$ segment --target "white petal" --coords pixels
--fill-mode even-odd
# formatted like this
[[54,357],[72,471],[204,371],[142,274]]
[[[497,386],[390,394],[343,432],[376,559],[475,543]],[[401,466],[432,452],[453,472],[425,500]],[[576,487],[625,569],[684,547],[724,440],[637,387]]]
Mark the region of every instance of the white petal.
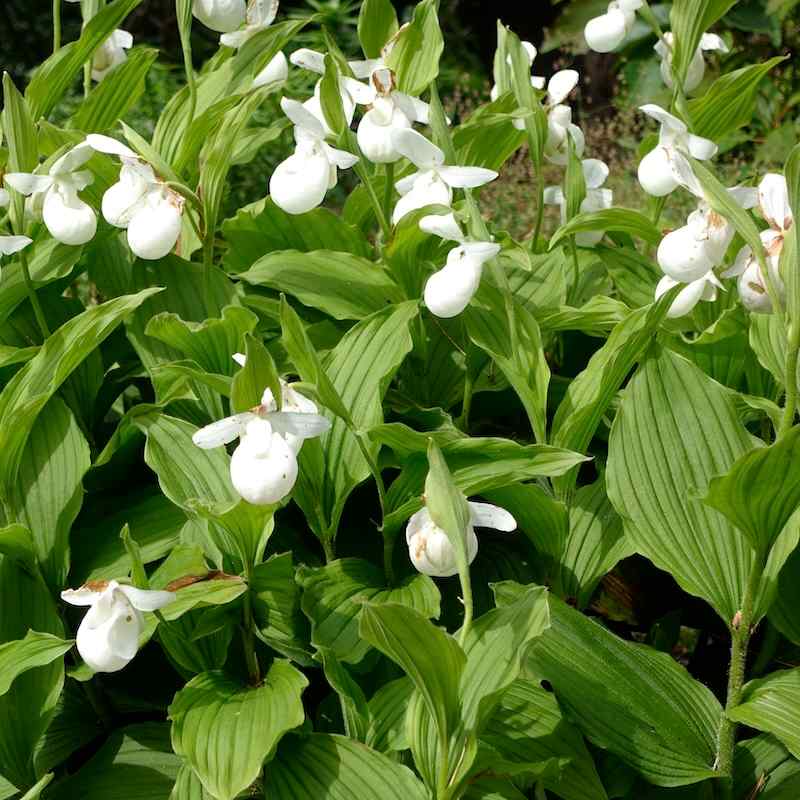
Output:
[[545,204],[556,205],[561,205],[565,203],[565,196],[562,187],[558,186],[550,186],[545,188],[543,198]]
[[640,107],[639,110],[661,123],[662,129],[662,138],[665,132],[670,136],[685,134],[687,130],[685,123],[656,104],[647,104]]
[[285,114],[295,125],[316,138],[321,140],[325,138],[325,132],[320,120],[298,101],[283,96],[280,102],[281,107]]
[[279,0],[250,0],[247,12],[247,23],[258,28],[266,28],[273,22],[277,14],[279,6]]
[[326,156],[321,152],[309,155],[301,154],[296,152],[277,166],[270,179],[269,188],[271,198],[281,209],[290,214],[302,214],[314,209],[322,203],[329,186],[330,172],[330,164]]
[[439,174],[444,181],[450,186],[456,188],[473,188],[481,186],[497,178],[498,174],[496,171],[479,167],[455,166],[443,166],[438,169]]
[[421,180],[423,175],[432,174],[427,172],[418,171],[410,174],[396,181],[395,186],[396,189],[401,196],[406,194],[412,190],[418,179]]
[[467,306],[477,290],[480,282],[481,273],[480,268],[475,269],[469,264],[449,264],[431,275],[424,288],[424,299],[426,307],[436,316],[442,318],[452,318],[461,313]]
[[90,625],[91,612],[85,616],[79,627],[76,639],[78,651],[88,666],[95,672],[114,672],[120,670],[130,662],[137,652],[139,635],[141,631],[141,620],[138,613],[125,600],[113,602],[106,619],[101,625]]
[[342,169],[346,169],[352,167],[359,161],[359,157],[347,151],[337,149],[323,143],[323,150],[329,162]]
[[588,47],[596,52],[605,53],[613,51],[623,43],[627,32],[627,21],[624,13],[615,9],[610,9],[606,14],[589,20],[584,29],[584,34]]
[[579,74],[576,70],[567,69],[556,72],[550,79],[548,83],[548,104],[555,105],[562,103],[577,85],[579,80]]
[[383,67],[383,61],[380,59],[368,59],[364,60],[349,61],[348,65],[356,78],[361,79],[369,78],[373,72]]
[[413,211],[431,205],[439,205],[450,206],[452,202],[452,190],[448,184],[441,180],[436,172],[428,171],[429,172],[418,173],[411,189],[399,199],[393,211],[391,224],[396,225],[404,216]]
[[243,45],[253,34],[253,31],[246,28],[245,29],[233,31],[228,33],[223,33],[220,37],[220,43],[225,46],[237,49]]
[[461,242],[464,240],[464,236],[457,222],[453,213],[442,215],[428,215],[421,218],[419,222],[419,227],[423,232],[434,235],[446,240],[450,240]]
[[[672,318],[678,318],[690,313],[701,299],[705,286],[706,281],[701,279],[689,284],[679,292],[667,313],[667,317]],[[660,292],[659,291],[666,278],[659,282],[656,291],[657,298],[671,287],[674,283],[668,286]]]
[[367,105],[371,103],[375,96],[374,89],[368,85],[348,76],[342,76],[340,80],[340,85],[342,92],[347,94],[356,103],[360,105]]
[[63,601],[76,606],[91,606],[100,598],[101,592],[93,590],[83,586],[76,590],[70,589],[62,591],[60,596]]
[[459,249],[463,252],[465,256],[476,261],[482,265],[489,261],[498,255],[502,247],[498,244],[490,242],[465,242]]
[[325,54],[306,48],[300,48],[292,53],[289,58],[290,62],[295,66],[323,75],[325,71]]
[[412,122],[417,122],[424,125],[429,124],[429,104],[421,100],[398,91],[392,91],[392,99],[398,107],[406,116]]
[[234,353],[231,358],[239,365],[243,367],[246,363],[246,358],[245,354],[239,353]]
[[5,184],[11,187],[21,194],[27,196],[39,192],[43,192],[50,188],[54,180],[48,175],[39,175],[28,173],[7,173],[4,177]]
[[102,153],[128,158],[138,159],[138,154],[130,148],[117,140],[107,136],[99,134],[88,134],[85,141],[95,150]]
[[192,440],[195,445],[203,449],[215,448],[230,443],[243,434],[246,424],[257,416],[249,412],[243,412],[209,424],[193,433]]
[[127,240],[132,252],[139,257],[146,260],[156,260],[164,257],[172,251],[181,233],[182,221],[181,210],[172,198],[159,191],[149,193],[141,207],[133,214],[127,229]]
[[759,204],[759,193],[757,188],[748,186],[739,185],[728,189],[728,192],[739,205],[745,209],[750,209]]
[[140,611],[151,612],[159,609],[173,602],[176,598],[174,592],[155,590],[144,590],[128,585],[120,584],[119,589],[128,599],[132,606]]
[[265,418],[276,432],[284,436],[290,434],[297,438],[306,439],[320,436],[331,428],[331,422],[327,418],[315,413],[300,413],[283,411],[267,413]]
[[671,232],[663,238],[658,248],[657,257],[659,265],[664,273],[677,281],[684,283],[690,283],[702,277],[714,266],[709,257],[705,241],[696,238],[690,226],[688,225]]
[[199,21],[212,30],[222,33],[228,33],[236,30],[245,23],[246,5],[245,0],[193,0],[193,14]]
[[73,172],[86,163],[94,154],[94,150],[87,141],[84,141],[69,150],[56,160],[50,168],[49,173],[52,177],[63,173],[69,173]]
[[676,188],[679,184],[673,172],[668,152],[663,146],[657,146],[641,160],[638,169],[638,178],[642,187],[648,194],[658,197],[666,196]]
[[701,84],[705,73],[705,61],[703,55],[702,50],[698,47],[689,63],[684,80],[683,87],[685,92],[690,93]]
[[468,504],[470,511],[473,525],[480,527],[489,527],[500,531],[509,532],[515,530],[517,526],[516,520],[509,512],[504,509],[491,504],[469,501]]
[[713,157],[716,153],[718,149],[716,144],[708,139],[691,134],[688,135],[688,143],[689,153],[695,158],[699,160],[707,160]]
[[772,313],[773,308],[759,264],[754,258],[739,277],[737,283],[737,287],[741,301],[745,308],[755,313]]
[[26,236],[12,235],[8,236],[0,235],[0,255],[11,255],[20,251],[32,243],[32,240]]
[[712,33],[704,33],[701,37],[699,45],[700,49],[707,51],[713,51],[728,52],[729,48],[721,37]]
[[444,154],[442,150],[416,131],[409,129],[401,129],[392,131],[394,147],[420,169],[430,169],[444,164]]
[[393,106],[390,110],[390,122],[386,125],[379,109],[375,108],[369,111],[362,117],[357,130],[357,140],[360,149],[367,159],[373,163],[393,163],[401,157],[400,153],[394,146],[392,135],[393,130],[403,128],[409,128],[412,124],[401,110]]
[[288,77],[288,62],[283,52],[278,52],[270,61],[259,73],[254,80],[252,86],[253,89],[268,85],[285,81]]
[[69,245],[83,245],[94,237],[97,227],[97,220],[94,210],[84,202],[73,192],[63,192],[56,186],[52,186],[45,195],[42,212],[45,225],[52,236],[59,242]]
[[609,174],[609,168],[601,159],[584,159],[582,162],[582,168],[587,189],[596,189],[602,186]]
[[788,190],[785,176],[774,173],[768,173],[760,182],[758,189],[759,204],[764,218],[774,230],[786,230],[791,227],[793,219],[791,206],[789,204]]

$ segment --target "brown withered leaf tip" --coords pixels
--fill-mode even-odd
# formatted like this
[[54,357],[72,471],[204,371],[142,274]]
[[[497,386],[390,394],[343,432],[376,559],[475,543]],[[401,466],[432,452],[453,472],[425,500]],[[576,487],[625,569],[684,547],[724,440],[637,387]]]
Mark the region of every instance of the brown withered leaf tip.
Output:
[[102,592],[108,587],[109,581],[105,580],[92,580],[85,583],[82,588],[85,588],[95,592]]
[[239,576],[230,575],[222,571],[215,570],[203,575],[186,575],[171,582],[166,586],[166,590],[174,592],[191,585],[201,582],[206,582],[210,580],[229,579],[234,579]]

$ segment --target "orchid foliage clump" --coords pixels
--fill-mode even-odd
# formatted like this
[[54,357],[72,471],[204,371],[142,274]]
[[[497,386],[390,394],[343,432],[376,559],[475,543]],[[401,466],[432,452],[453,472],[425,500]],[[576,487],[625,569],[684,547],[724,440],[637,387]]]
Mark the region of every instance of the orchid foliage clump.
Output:
[[[800,145],[742,160],[786,56],[752,64],[744,38],[734,0],[583,3],[578,50],[602,52],[610,69],[626,64],[626,47],[646,41],[651,90],[633,109],[635,159],[607,159],[581,99],[588,82],[580,58],[550,72],[544,54],[499,20],[493,70],[480,104],[465,115],[440,94],[441,66],[448,53],[437,0],[421,0],[401,19],[389,0],[355,2],[360,53],[341,46],[315,15],[289,17],[275,0],[176,0],[185,79],[147,134],[129,124],[158,53],[133,39],[130,14],[151,0],[83,0],[80,38],[61,42],[61,2],[54,0],[54,52],[21,87],[4,74],[0,183],[0,799],[214,800],[548,800],[791,798],[800,786],[800,427],[797,423],[800,344]],[[508,233],[489,199],[512,189],[508,173],[524,162],[525,236]],[[275,158],[252,203],[229,210],[235,176],[265,150]],[[199,25],[220,47],[205,65],[195,63],[191,47]],[[84,94],[65,120],[63,99],[81,80]],[[796,97],[779,109],[781,130],[796,110]]]

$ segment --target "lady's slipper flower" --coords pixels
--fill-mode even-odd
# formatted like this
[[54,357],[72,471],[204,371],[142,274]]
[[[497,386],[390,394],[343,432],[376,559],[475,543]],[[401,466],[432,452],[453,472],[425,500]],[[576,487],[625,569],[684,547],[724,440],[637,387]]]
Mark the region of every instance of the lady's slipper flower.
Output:
[[[455,552],[445,531],[435,525],[427,508],[422,508],[409,519],[406,530],[406,538],[410,558],[415,568],[421,573],[435,577],[449,577],[457,574],[458,569]],[[500,531],[509,532],[515,530],[517,523],[513,516],[507,511],[494,505],[469,501],[468,505],[472,521],[465,532],[466,539],[468,562],[474,561],[478,550],[478,542],[474,527],[489,527]]]
[[134,151],[113,138],[97,134],[90,134],[85,141],[98,152],[118,156],[122,163],[118,182],[110,187],[105,193],[102,200],[102,211],[107,222],[116,227],[127,229],[127,238],[131,251],[137,256],[146,260],[154,260],[162,258],[171,252],[181,232],[184,198],[158,179],[150,165],[142,161]]
[[[766,253],[766,259],[772,283],[781,298],[786,290],[780,275],[779,264],[785,237],[794,223],[785,176],[775,173],[771,173],[764,176],[758,187],[758,204],[761,214],[770,227],[759,234]],[[758,313],[770,313],[774,310],[772,302],[767,290],[767,282],[759,264],[750,247],[745,245],[740,251],[732,268],[724,273],[725,277],[738,276],[737,286],[743,305],[751,311]]]
[[[703,55],[703,51],[711,51],[728,52],[728,48],[724,41],[716,34],[705,33],[701,37],[700,42],[688,67],[683,84],[683,90],[690,93],[702,82],[705,72],[705,61]],[[654,49],[661,59],[660,66],[662,79],[667,87],[673,88],[672,63],[674,38],[672,32],[668,32],[655,44]]]
[[563,166],[567,164],[569,156],[569,138],[574,143],[575,151],[578,158],[582,157],[585,147],[585,138],[581,128],[572,122],[572,111],[570,107],[564,104],[557,104],[549,109],[547,117],[548,127],[548,136],[544,150],[545,158],[552,163]]
[[[317,413],[316,405],[282,381],[282,409],[278,412],[271,390],[265,388],[261,404],[250,410],[213,423],[197,431],[193,436],[193,443],[203,449],[218,447],[239,439],[239,444],[231,456],[230,473],[234,488],[247,501],[256,505],[266,505],[278,502],[291,492],[298,474],[297,455],[305,439],[319,436],[331,427],[329,420]],[[244,357],[237,353],[233,358],[243,364]]]
[[424,302],[431,313],[440,318],[451,318],[461,313],[469,303],[479,287],[483,266],[500,252],[500,246],[491,242],[468,241],[457,224],[453,214],[439,216],[435,215],[426,216],[420,222],[420,228],[425,232],[458,242],[459,246],[449,251],[445,265],[428,278],[424,290]]
[[609,4],[605,14],[589,20],[584,29],[584,34],[588,47],[596,52],[605,53],[613,51],[622,44],[632,29],[635,22],[635,12],[644,5],[643,0],[615,0]]
[[192,10],[193,15],[208,28],[221,33],[231,33],[241,27],[245,22],[247,9],[245,0],[194,0]]
[[[531,69],[538,54],[537,48],[529,41],[520,41],[521,44],[528,58]],[[535,76],[531,75],[531,85],[538,90],[544,89],[546,84],[546,79],[541,76]],[[490,90],[490,101],[496,101],[499,96],[499,87],[495,83]],[[508,66],[513,65],[509,54],[506,59]]]
[[[608,166],[600,159],[586,159],[581,162],[586,189],[586,195],[580,206],[580,212],[592,212],[610,208],[613,201],[613,194],[611,189],[602,187],[609,174]],[[562,225],[566,222],[566,198],[560,185],[545,188],[544,198],[545,203],[559,205]],[[578,245],[584,247],[594,247],[603,237],[604,231],[586,231],[575,234],[575,240]]]
[[[704,276],[687,284],[678,294],[667,313],[668,318],[677,318],[689,314],[701,300],[709,302],[716,300],[718,288],[723,288],[713,271],[708,271]],[[671,289],[681,283],[666,275],[656,285],[655,296],[656,300]]]
[[[244,28],[224,32],[220,39],[220,44],[237,49],[259,32],[269,27],[276,17],[279,6],[279,0],[249,0],[243,20]],[[238,7],[230,12],[230,20],[225,20],[226,23],[233,20],[234,14],[238,12]]]
[[358,162],[358,157],[348,152],[333,148],[325,142],[325,131],[319,119],[299,102],[285,97],[280,100],[284,112],[294,124],[294,136],[296,144],[294,153],[277,166],[270,179],[269,189],[271,198],[281,209],[290,214],[300,214],[308,212],[322,203],[328,190],[336,185],[338,177],[337,168],[349,168]]
[[91,240],[96,233],[97,221],[94,210],[79,197],[78,193],[92,182],[93,178],[90,172],[78,169],[90,159],[93,154],[92,148],[84,142],[72,148],[54,162],[46,175],[23,173],[7,173],[4,182],[26,196],[33,196],[36,203],[41,198],[43,221],[51,235],[58,241],[68,245],[81,245]]
[[718,148],[712,141],[689,133],[687,126],[682,121],[655,104],[646,104],[639,109],[661,123],[658,144],[639,162],[638,177],[641,185],[648,194],[659,197],[665,196],[684,183],[687,175],[694,177],[687,156],[700,160],[708,160],[716,154]]
[[126,61],[127,55],[125,51],[133,46],[133,36],[128,32],[117,28],[103,43],[95,52],[92,59],[92,68],[91,75],[92,79],[98,82],[102,81],[113,68]]
[[77,648],[84,661],[95,672],[116,672],[125,667],[137,654],[139,638],[145,626],[141,612],[150,612],[160,609],[173,601],[175,597],[172,592],[144,590],[113,581],[101,583],[97,588],[87,585],[77,590],[66,590],[61,593],[61,597],[65,602],[79,606],[91,606],[78,627],[77,638]]
[[469,166],[444,166],[444,152],[416,131],[409,129],[395,129],[392,133],[394,147],[417,167],[418,171],[401,179],[396,183],[396,187],[401,196],[394,209],[391,222],[395,225],[407,214],[417,209],[434,204],[450,206],[453,198],[452,188],[476,188],[494,180],[499,174],[493,170]]

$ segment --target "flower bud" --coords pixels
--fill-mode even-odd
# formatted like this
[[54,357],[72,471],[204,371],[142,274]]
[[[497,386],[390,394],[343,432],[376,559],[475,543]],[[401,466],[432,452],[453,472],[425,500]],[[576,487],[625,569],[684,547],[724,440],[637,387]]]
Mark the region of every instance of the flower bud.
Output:
[[264,419],[254,419],[248,422],[239,444],[231,457],[230,472],[233,485],[237,492],[247,501],[255,505],[268,505],[278,502],[291,492],[298,474],[298,466],[295,453],[290,445],[277,433],[273,432],[271,425]]
[[[458,569],[455,553],[446,532],[434,523],[427,509],[423,508],[410,518],[406,530],[406,537],[410,558],[414,566],[419,572],[434,577],[448,577],[458,574]],[[468,563],[472,563],[478,552],[478,542],[474,527],[470,525],[466,533]]]

